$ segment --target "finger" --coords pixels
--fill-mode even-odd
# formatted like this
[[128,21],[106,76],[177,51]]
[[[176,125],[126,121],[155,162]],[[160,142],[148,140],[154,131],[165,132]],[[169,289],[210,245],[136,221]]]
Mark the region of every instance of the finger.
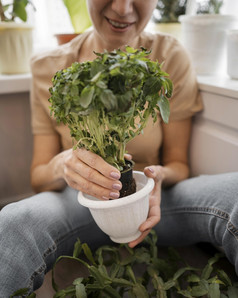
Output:
[[79,159],[90,167],[93,168],[104,175],[105,176],[112,179],[116,179],[116,180],[120,179],[120,171],[114,167],[110,165],[106,162],[99,156],[85,149],[81,148],[82,149],[77,148],[76,152],[77,156]]
[[129,242],[128,245],[131,249],[132,248],[134,247],[144,240],[145,237],[149,234],[151,230],[149,230],[151,229],[147,230],[143,232],[142,233],[138,238],[133,241]]
[[147,231],[145,230],[151,229],[160,221],[160,217],[159,215],[155,215],[150,217],[140,226],[139,230],[142,232]]
[[84,193],[88,194],[97,198],[100,199],[106,200],[111,199],[115,199],[119,198],[119,191],[115,190],[111,190],[103,187],[99,185],[87,180],[83,177],[79,175],[75,176],[75,175],[69,168],[66,177],[66,181],[70,187],[83,192]]
[[[99,172],[93,168],[89,167],[88,165],[84,163],[80,160],[77,160],[77,162],[71,163],[69,167],[73,166],[72,171],[75,171],[75,176],[79,175],[89,181],[99,185],[108,189],[119,191],[122,187],[122,183],[118,180],[117,182],[113,179],[108,178],[104,176]],[[74,177],[76,178],[72,178],[72,180],[76,180],[78,178]]]
[[148,177],[155,179],[155,182],[163,181],[164,177],[164,170],[162,166],[148,166],[150,167],[146,167],[144,170],[145,175]]
[[124,158],[127,160],[132,160],[132,155],[130,154],[124,154]]
[[152,196],[159,198],[160,198],[161,194],[161,189],[163,178],[163,174],[161,168],[163,167],[157,166],[149,166],[151,167],[146,167],[144,170],[145,175],[150,178],[153,178],[155,182],[155,185],[151,193],[151,197]]

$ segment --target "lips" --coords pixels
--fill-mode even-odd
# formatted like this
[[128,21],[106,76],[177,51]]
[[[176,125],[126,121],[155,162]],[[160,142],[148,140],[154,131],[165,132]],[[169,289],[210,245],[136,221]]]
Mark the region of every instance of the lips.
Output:
[[107,18],[106,18],[110,25],[116,29],[123,30],[121,29],[125,29],[132,25],[133,23],[124,22],[120,22]]

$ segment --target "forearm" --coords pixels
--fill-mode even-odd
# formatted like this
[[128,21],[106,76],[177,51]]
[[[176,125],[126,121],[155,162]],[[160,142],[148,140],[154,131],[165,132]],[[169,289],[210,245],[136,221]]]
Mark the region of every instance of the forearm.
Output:
[[47,164],[43,164],[35,165],[32,167],[31,174],[31,183],[34,190],[34,191],[38,192],[49,191],[59,191],[63,189],[66,185],[66,183],[63,177],[63,161],[65,156],[65,152],[62,152],[50,160]]
[[168,187],[173,185],[180,181],[181,181],[189,177],[189,169],[188,164],[180,162],[171,162],[160,168],[162,168],[163,177],[162,180],[162,186],[164,187]]

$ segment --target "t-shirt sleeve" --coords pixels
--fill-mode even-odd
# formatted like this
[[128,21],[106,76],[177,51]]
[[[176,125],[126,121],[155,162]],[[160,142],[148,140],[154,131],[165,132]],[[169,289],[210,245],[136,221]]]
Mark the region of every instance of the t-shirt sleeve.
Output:
[[55,131],[52,118],[50,116],[50,112],[48,98],[50,97],[49,88],[51,85],[51,81],[52,75],[51,71],[46,72],[47,67],[50,70],[50,64],[48,64],[47,61],[50,63],[50,59],[34,59],[33,57],[31,65],[32,76],[31,97],[31,120],[32,130],[33,134],[56,134],[57,132]]

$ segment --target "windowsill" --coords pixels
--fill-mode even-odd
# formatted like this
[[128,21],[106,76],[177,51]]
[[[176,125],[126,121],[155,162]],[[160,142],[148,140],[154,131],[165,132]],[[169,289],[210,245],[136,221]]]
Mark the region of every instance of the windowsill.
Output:
[[[226,76],[204,76],[198,75],[198,80],[199,86],[201,91],[204,91],[217,94],[226,96],[238,99],[238,80],[233,80]],[[26,74],[10,75],[0,75],[0,94],[9,94],[14,93],[29,92],[31,83],[31,73]]]
[[238,80],[232,79],[231,79],[227,76],[203,76],[199,75],[197,77],[200,90],[221,95],[238,99]]
[[29,73],[24,74],[4,75],[0,74],[0,94],[9,94],[16,93],[29,92],[31,83],[31,76],[30,72]]

